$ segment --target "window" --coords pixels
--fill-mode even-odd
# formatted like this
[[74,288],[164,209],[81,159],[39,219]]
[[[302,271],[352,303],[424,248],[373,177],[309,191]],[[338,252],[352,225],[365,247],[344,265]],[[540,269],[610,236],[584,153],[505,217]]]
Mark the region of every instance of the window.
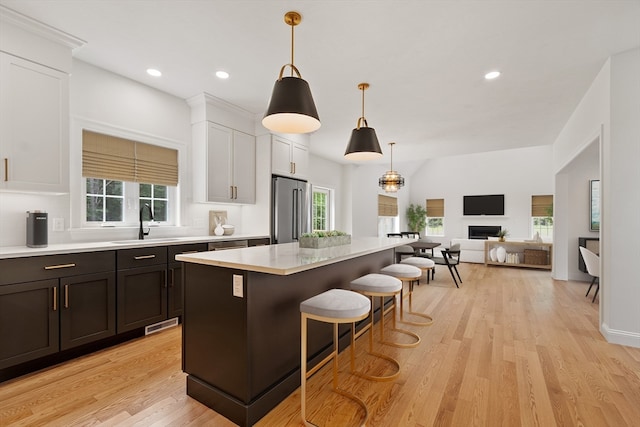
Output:
[[91,178],[86,178],[86,221],[91,222],[122,222],[124,218],[124,183],[121,181]]
[[[139,199],[139,206],[141,207],[147,204],[151,207],[155,221],[160,222],[166,222],[168,218],[168,205],[169,203],[167,186],[151,184],[140,184],[139,189],[140,196]],[[145,209],[143,212],[143,220],[150,220],[148,213]]]
[[531,208],[532,234],[539,233],[541,238],[553,238],[553,195],[533,195],[531,199]]
[[427,217],[426,234],[429,236],[444,236],[444,199],[426,199],[426,205]]
[[331,189],[317,186],[313,186],[312,217],[312,227],[313,231],[328,231],[333,229],[334,225],[333,216],[334,218],[333,207],[333,190]]
[[398,207],[397,198],[384,195],[378,195],[378,235],[385,238],[388,233],[395,233],[399,232],[399,228]]
[[[85,202],[83,208],[84,225],[90,226],[109,225],[118,225],[129,226],[138,224],[140,210],[146,203],[152,208],[154,220],[168,224],[174,224],[177,213],[177,198],[178,170],[178,150],[94,132],[83,129],[82,138],[83,153],[82,158],[82,171]],[[148,211],[143,210],[143,220],[151,220]]]

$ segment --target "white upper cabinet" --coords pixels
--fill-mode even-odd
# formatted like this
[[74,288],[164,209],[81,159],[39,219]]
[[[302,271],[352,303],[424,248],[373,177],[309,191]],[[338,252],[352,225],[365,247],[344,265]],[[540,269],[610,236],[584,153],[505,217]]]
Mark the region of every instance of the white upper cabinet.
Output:
[[194,165],[193,174],[194,202],[240,203],[251,204],[255,203],[256,158],[255,153],[255,137],[245,133],[210,122],[201,122],[193,125],[193,157]]
[[0,52],[0,188],[8,190],[42,192],[65,193],[69,191],[69,154],[68,149],[69,94],[68,89],[69,79],[67,74],[17,57]]
[[309,154],[308,147],[300,143],[288,140],[279,136],[272,136],[272,173],[278,175],[303,179],[307,179],[309,172]]

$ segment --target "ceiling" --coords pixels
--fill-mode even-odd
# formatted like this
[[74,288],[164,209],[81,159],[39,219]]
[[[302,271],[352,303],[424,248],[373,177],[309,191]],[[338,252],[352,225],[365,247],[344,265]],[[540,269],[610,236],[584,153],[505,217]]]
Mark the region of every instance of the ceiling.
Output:
[[[460,1],[398,0],[352,1],[294,0],[288,1],[248,0],[0,0],[1,4],[86,41],[85,45],[74,51],[74,57],[185,99],[206,92],[262,117],[281,66],[290,61],[291,28],[283,22],[284,13],[292,9],[302,13],[302,23],[295,28],[295,64],[310,85],[323,126],[311,136],[311,153],[346,164],[342,154],[361,113],[360,81],[371,83],[365,94],[365,116],[369,126],[375,128],[385,155],[378,163],[389,162],[388,142],[394,141],[394,163],[411,162],[442,156],[551,144],[609,56],[640,45],[640,0],[615,1],[545,0]],[[149,77],[144,70],[151,67],[163,71],[162,78]],[[484,80],[484,74],[495,69],[503,74],[493,81]],[[220,68],[230,73],[230,79],[220,80],[213,74]]]

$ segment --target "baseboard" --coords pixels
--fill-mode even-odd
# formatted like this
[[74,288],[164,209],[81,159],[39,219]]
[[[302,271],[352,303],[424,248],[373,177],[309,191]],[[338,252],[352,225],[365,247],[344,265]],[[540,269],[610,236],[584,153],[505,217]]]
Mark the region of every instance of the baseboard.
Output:
[[612,329],[608,327],[605,323],[602,323],[600,329],[601,332],[605,338],[609,343],[622,345],[631,347],[640,348],[640,333],[634,333],[626,331]]

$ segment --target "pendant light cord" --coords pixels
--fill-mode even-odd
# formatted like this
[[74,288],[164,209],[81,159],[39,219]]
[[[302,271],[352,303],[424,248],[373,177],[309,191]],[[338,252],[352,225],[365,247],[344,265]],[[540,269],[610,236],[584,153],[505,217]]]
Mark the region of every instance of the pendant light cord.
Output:
[[294,73],[293,69],[294,67],[294,28],[295,26],[292,21],[291,26],[291,64],[292,66],[290,71],[291,73],[291,77],[293,77]]

